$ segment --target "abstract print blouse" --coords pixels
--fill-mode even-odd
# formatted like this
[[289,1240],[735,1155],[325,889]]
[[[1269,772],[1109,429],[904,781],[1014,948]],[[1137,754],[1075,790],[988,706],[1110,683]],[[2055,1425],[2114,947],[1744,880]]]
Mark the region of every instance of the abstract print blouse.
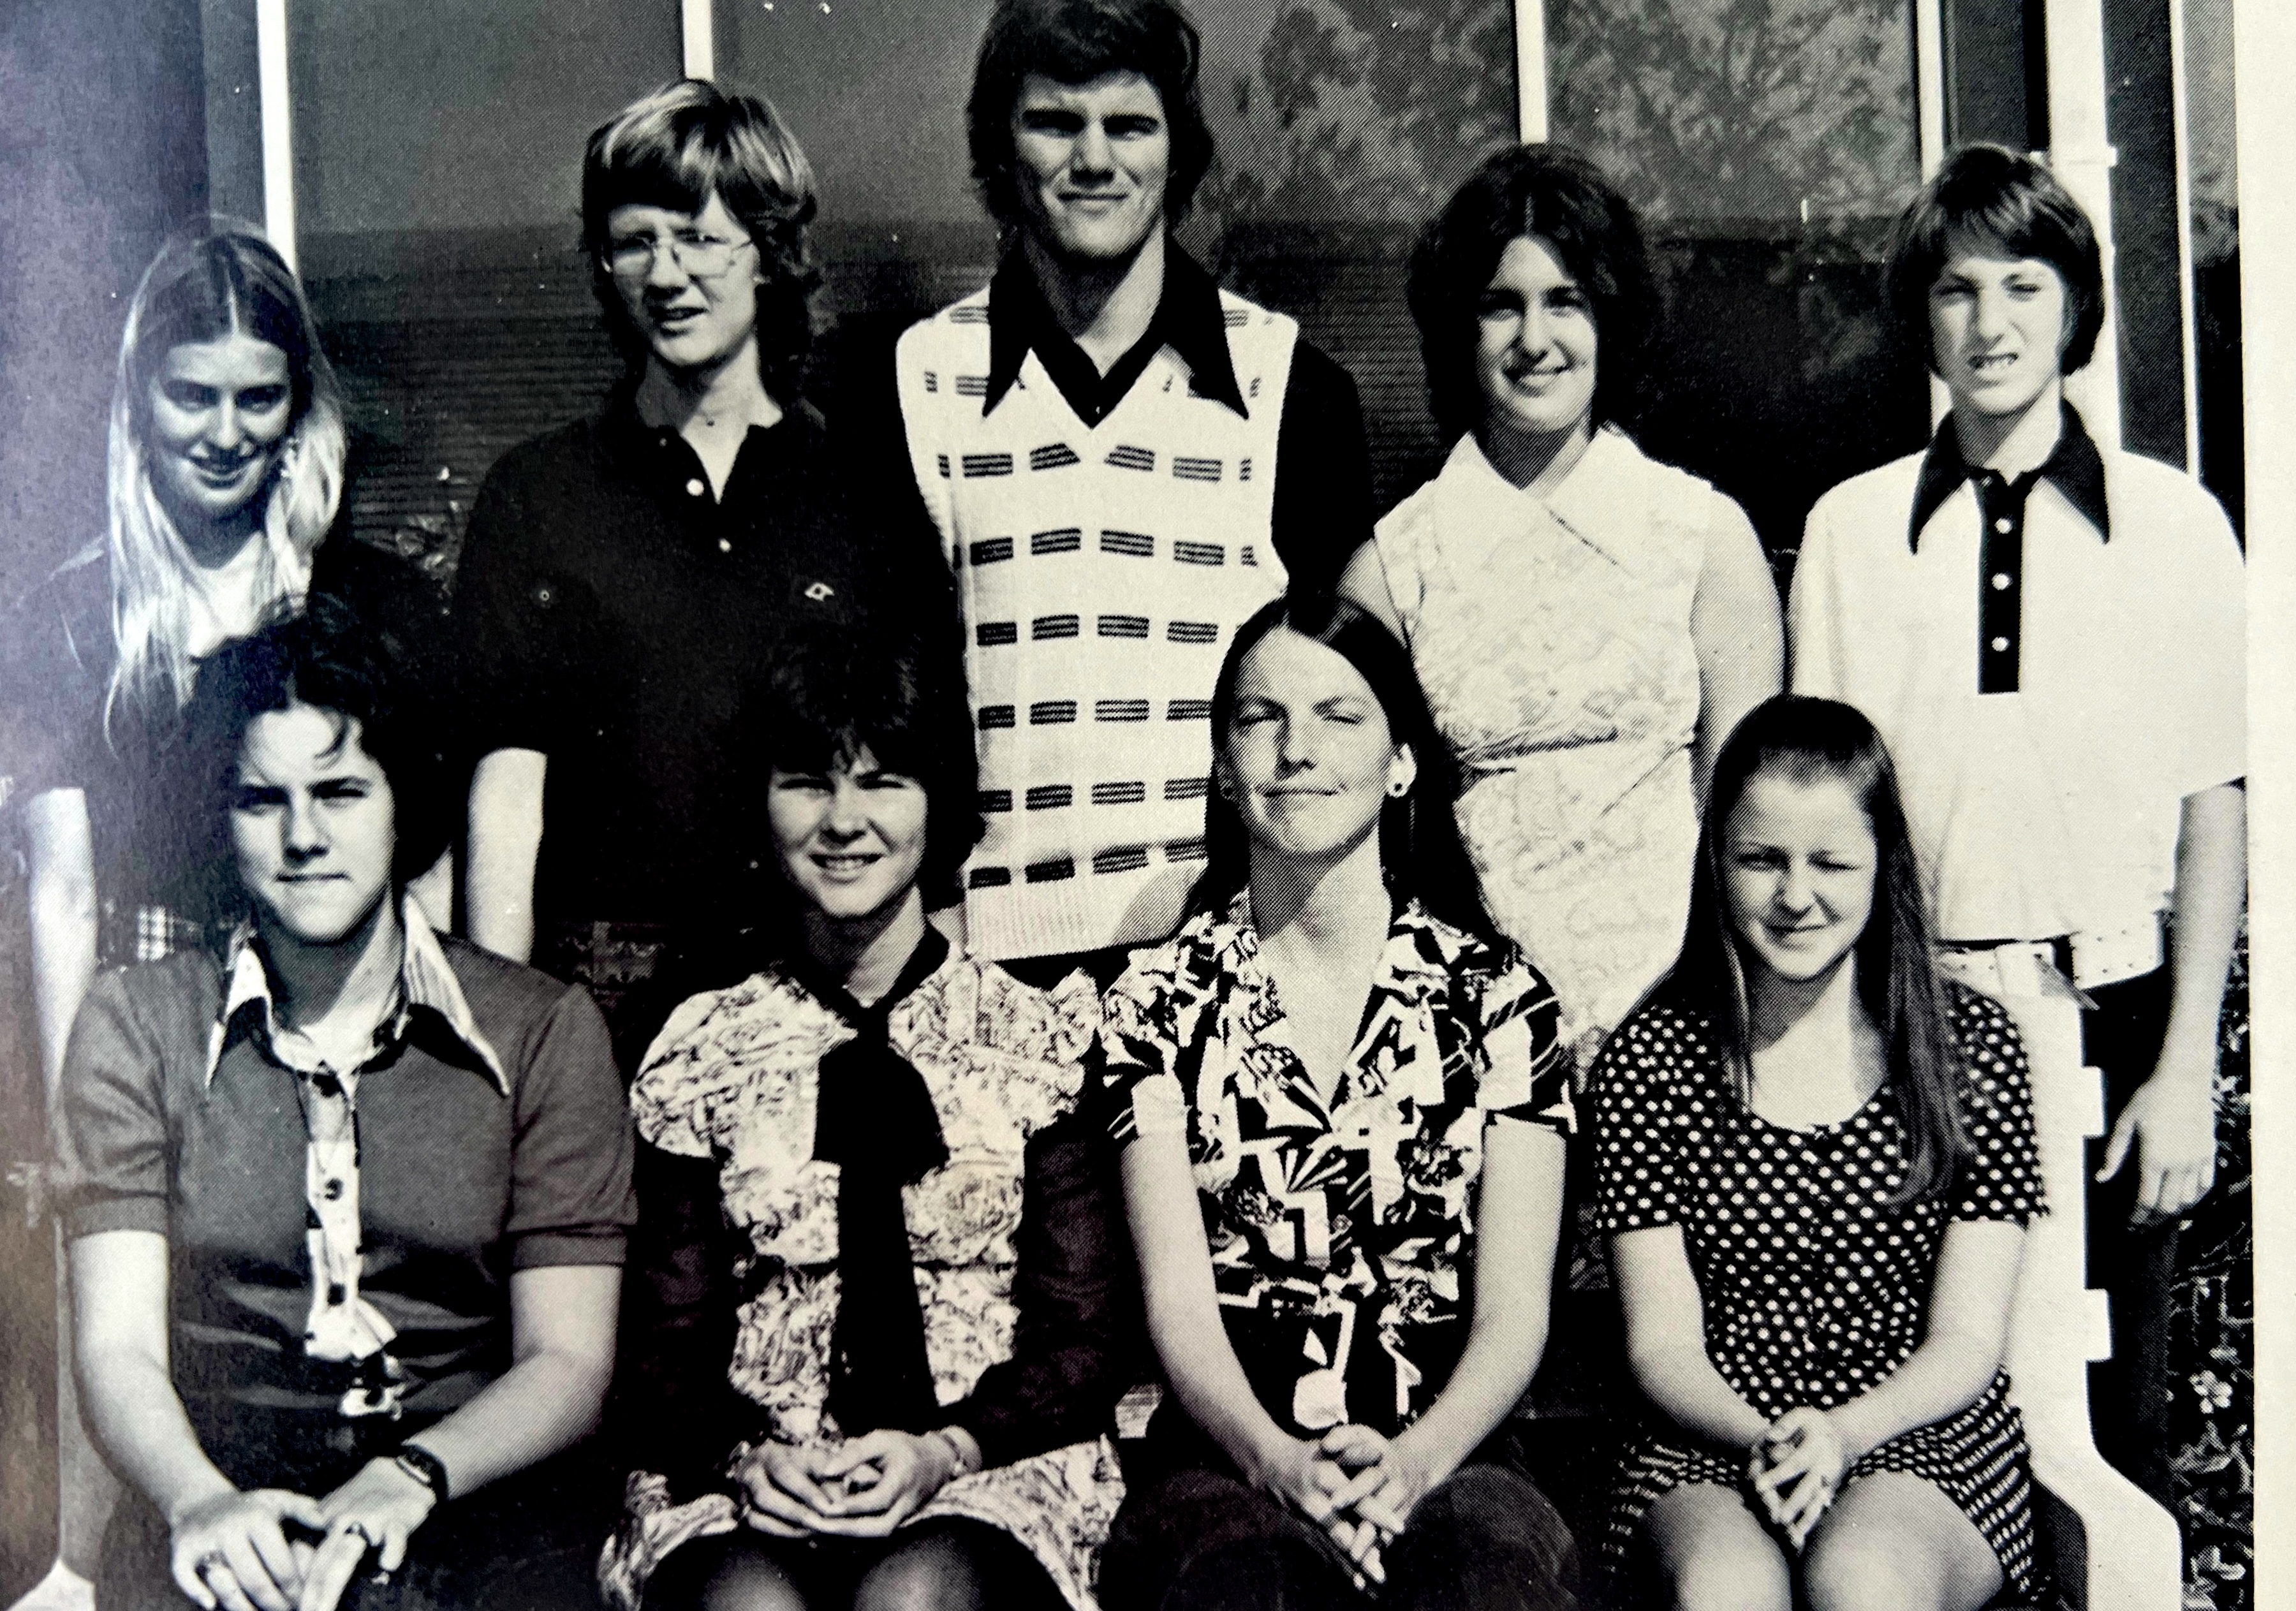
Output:
[[[770,967],[735,987],[691,999],[667,1022],[630,1093],[641,1148],[641,1226],[632,1256],[644,1320],[632,1342],[637,1396],[626,1521],[599,1565],[609,1600],[633,1608],[660,1560],[685,1541],[740,1525],[728,1475],[759,1441],[820,1447],[844,1436],[830,1407],[832,1343],[840,1302],[839,1165],[816,1156],[823,1057],[854,1037],[854,1027],[785,971]],[[1097,1550],[1123,1493],[1112,1448],[1103,1435],[1114,1396],[1097,1365],[1107,1352],[1110,1205],[1099,1196],[1079,1125],[1046,1135],[1077,1106],[1098,1007],[1082,978],[1052,996],[1020,984],[995,966],[951,951],[889,1011],[886,1042],[921,1075],[937,1113],[947,1161],[900,1189],[933,1389],[949,1424],[967,1427],[983,1448],[987,1468],[948,1483],[911,1520],[958,1516],[1001,1528],[1029,1549],[1071,1604],[1088,1610]]]
[[1430,916],[1414,900],[1396,913],[1348,1063],[1324,1089],[1284,1040],[1284,1010],[1261,963],[1247,892],[1223,914],[1198,914],[1163,946],[1141,950],[1103,1000],[1103,1050],[1122,1102],[1111,1124],[1119,1143],[1155,1133],[1184,1136],[1203,1210],[1221,1311],[1232,1344],[1263,1406],[1294,1434],[1310,1435],[1346,1420],[1392,1433],[1418,1417],[1445,1384],[1464,1347],[1475,1245],[1474,1193],[1482,1169],[1484,1129],[1495,1120],[1535,1123],[1567,1134],[1575,1127],[1568,1063],[1558,1046],[1554,995],[1521,958]]

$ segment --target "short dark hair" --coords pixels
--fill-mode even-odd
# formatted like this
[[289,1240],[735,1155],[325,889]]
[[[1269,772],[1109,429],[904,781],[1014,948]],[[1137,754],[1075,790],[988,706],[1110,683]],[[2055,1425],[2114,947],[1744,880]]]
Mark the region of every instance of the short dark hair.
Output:
[[1957,240],[1998,248],[2009,257],[2038,259],[2055,269],[2066,288],[2070,326],[2060,366],[2069,374],[2089,363],[2102,327],[2105,305],[2102,258],[2095,231],[2087,213],[2039,160],[1994,144],[1972,144],[1954,152],[1899,216],[1891,234],[1885,282],[1886,301],[1898,338],[1935,370],[1929,319],[1929,296]]
[[1949,994],[1931,966],[1932,933],[1921,872],[1890,757],[1873,724],[1853,706],[1828,700],[1784,694],[1767,700],[1742,719],[1717,757],[1696,859],[1685,941],[1667,988],[1678,1003],[1705,1017],[1722,1040],[1742,1100],[1750,1088],[1752,1030],[1728,908],[1724,867],[1730,817],[1756,775],[1782,775],[1801,784],[1829,777],[1846,784],[1866,813],[1878,849],[1873,908],[1854,950],[1855,981],[1863,1005],[1882,1037],[1887,1063],[1885,1085],[1906,1133],[1907,1169],[1897,1204],[1945,1193],[1969,1150],[1958,1087],[1963,1061],[1948,1013]]
[[1201,108],[1199,84],[1201,41],[1197,28],[1175,0],[999,0],[981,40],[965,116],[972,178],[984,206],[1002,227],[1016,227],[1023,216],[1013,175],[1012,112],[1024,78],[1033,71],[1064,84],[1081,85],[1114,72],[1137,72],[1153,84],[1161,97],[1171,144],[1164,206],[1168,222],[1183,215],[1213,159],[1213,136]]
[[817,210],[815,177],[804,152],[779,113],[761,97],[726,92],[704,80],[671,80],[602,123],[589,136],[584,159],[581,202],[584,245],[608,331],[627,362],[642,365],[648,345],[630,322],[606,262],[608,218],[616,208],[636,204],[694,213],[715,193],[754,241],[765,278],[758,289],[758,344],[762,381],[776,399],[792,400],[821,319],[816,301],[823,282],[808,227]]
[[[890,612],[855,624],[822,622],[798,626],[775,650],[764,677],[745,699],[743,727],[752,757],[749,777],[758,799],[771,770],[826,772],[867,751],[882,769],[916,779],[925,789],[928,808],[926,848],[917,883],[929,900],[955,886],[955,873],[978,842],[983,829],[978,801],[978,764],[962,662],[953,641]],[[787,887],[776,868],[768,887]],[[750,832],[762,831],[761,814]]]
[[391,786],[396,841],[391,879],[399,888],[429,869],[451,842],[463,802],[439,685],[440,672],[428,645],[398,624],[365,619],[337,597],[314,593],[301,609],[280,612],[249,637],[232,643],[204,663],[185,715],[185,736],[204,787],[203,810],[217,888],[232,883],[227,823],[246,732],[258,717],[299,704],[332,714],[344,737],[356,721],[359,746],[377,763]]
[[1641,227],[1631,205],[1589,160],[1564,147],[1534,144],[1499,151],[1478,167],[1422,234],[1412,255],[1406,294],[1419,330],[1431,409],[1446,440],[1454,440],[1480,425],[1488,407],[1474,366],[1480,300],[1513,240],[1531,235],[1546,242],[1589,298],[1598,343],[1591,419],[1597,424],[1626,417],[1640,384],[1645,356],[1658,321],[1659,297]]
[[[1485,907],[1476,873],[1456,822],[1460,778],[1451,749],[1438,729],[1407,650],[1383,623],[1349,601],[1322,590],[1279,597],[1261,608],[1239,629],[1217,675],[1210,711],[1216,766],[1233,729],[1242,665],[1253,648],[1278,629],[1289,629],[1340,654],[1364,678],[1380,703],[1393,742],[1411,749],[1417,772],[1409,792],[1384,802],[1379,831],[1382,870],[1397,899],[1416,898],[1431,915],[1502,949],[1512,949]],[[1187,901],[1190,911],[1222,912],[1249,878],[1249,836],[1235,804],[1215,789],[1208,798],[1206,816],[1207,863]]]

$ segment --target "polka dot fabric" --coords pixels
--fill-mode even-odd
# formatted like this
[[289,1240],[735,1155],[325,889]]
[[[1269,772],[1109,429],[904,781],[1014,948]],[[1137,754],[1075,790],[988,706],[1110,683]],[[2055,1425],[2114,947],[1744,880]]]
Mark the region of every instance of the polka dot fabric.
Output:
[[[1610,1041],[1597,1073],[1598,1218],[1606,1235],[1678,1224],[1702,1302],[1708,1354],[1727,1383],[1767,1418],[1803,1405],[1830,1410],[1863,1395],[1900,1367],[1922,1340],[1934,1268],[1949,1222],[1986,1219],[2023,1224],[2045,1211],[2034,1141],[2026,1056],[2007,1014],[1984,996],[1948,984],[1964,1071],[1961,1109],[1972,1147],[1948,1192],[1898,1207],[1887,1204],[1906,1172],[1906,1134],[1885,1090],[1845,1121],[1802,1131],[1771,1125],[1741,1103],[1718,1035],[1703,1018],[1662,1002],[1638,1013]],[[2010,1586],[2024,1594],[2033,1590],[2030,1475],[2022,1426],[1999,1375],[1983,1395],[1956,1416],[1900,1435],[1859,1459],[1848,1480],[1881,1469],[1906,1472],[1933,1483],[1967,1515],[1997,1552]],[[1682,1483],[1742,1484],[1743,1461],[1684,1445],[1672,1427],[1651,1426],[1628,1450],[1606,1546],[1615,1566],[1651,1502]]]

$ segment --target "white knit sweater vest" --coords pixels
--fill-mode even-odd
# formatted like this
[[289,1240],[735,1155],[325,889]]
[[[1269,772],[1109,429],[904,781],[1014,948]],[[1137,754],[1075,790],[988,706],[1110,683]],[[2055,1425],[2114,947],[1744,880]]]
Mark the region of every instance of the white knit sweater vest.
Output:
[[1277,439],[1297,324],[1222,292],[1229,351],[1250,417],[1191,390],[1189,367],[1168,345],[1099,425],[1087,428],[1030,350],[1012,389],[984,415],[991,343],[986,289],[907,330],[898,347],[899,398],[914,471],[957,579],[988,833],[965,869],[968,949],[986,959],[1044,956],[1160,938],[1201,864],[1210,765],[1209,697],[1234,629],[1284,588],[1285,571],[1269,540]]

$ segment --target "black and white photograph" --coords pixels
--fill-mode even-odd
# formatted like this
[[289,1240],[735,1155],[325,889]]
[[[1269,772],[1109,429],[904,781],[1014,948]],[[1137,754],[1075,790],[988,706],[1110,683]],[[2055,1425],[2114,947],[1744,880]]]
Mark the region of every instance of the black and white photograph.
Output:
[[2268,1064],[2296,980],[2285,772],[2296,718],[2273,626],[2296,602],[2296,299],[2241,265],[2294,253],[2295,21],[2269,0],[0,0],[0,1611],[2255,1611],[2285,1602],[2266,1509],[2296,1502],[2267,1426],[2291,1413],[2284,1100],[2251,1083],[2251,934]]

